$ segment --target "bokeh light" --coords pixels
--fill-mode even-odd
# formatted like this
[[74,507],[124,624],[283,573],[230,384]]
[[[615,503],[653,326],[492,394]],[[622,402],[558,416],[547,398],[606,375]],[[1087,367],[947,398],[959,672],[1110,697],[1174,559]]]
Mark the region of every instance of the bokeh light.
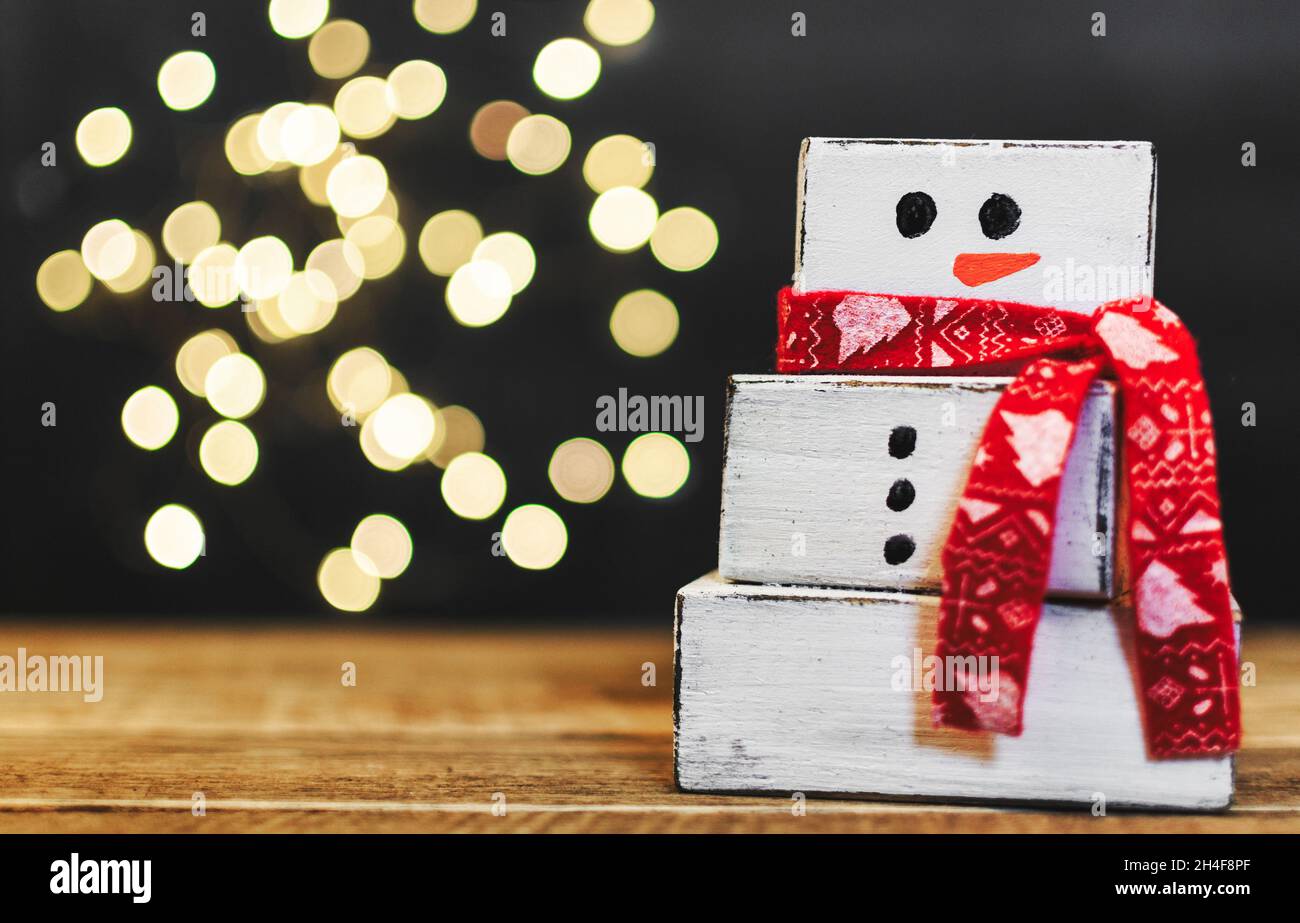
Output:
[[334,112],[328,107],[316,103],[295,108],[283,121],[280,131],[280,147],[286,160],[299,166],[309,166],[323,162],[337,149],[340,138],[340,127]]
[[129,149],[132,138],[132,125],[126,113],[118,107],[106,107],[93,110],[81,119],[75,133],[75,142],[78,152],[86,163],[93,167],[103,167],[118,161]]
[[533,70],[534,81],[543,92],[557,99],[568,100],[576,98],[588,92],[594,85],[599,77],[601,66],[599,53],[587,43],[575,38],[561,38],[548,43],[537,55]]
[[389,109],[399,118],[408,120],[424,118],[436,111],[443,101],[447,90],[447,81],[442,68],[426,60],[411,60],[400,64],[391,71],[387,80],[386,101]]
[[331,171],[325,188],[331,206],[338,215],[355,218],[365,216],[379,207],[388,189],[388,180],[386,170],[380,161],[370,155],[358,155],[344,158]]
[[506,518],[501,531],[501,543],[507,557],[515,564],[526,569],[539,570],[551,568],[561,560],[567,548],[568,540],[567,530],[561,517],[548,507],[538,504],[527,504],[514,509]]
[[519,120],[510,131],[506,145],[506,155],[511,164],[524,173],[531,175],[543,175],[558,169],[567,158],[571,147],[571,136],[568,128],[563,122],[549,115],[538,114],[527,116]]
[[475,247],[472,256],[473,260],[487,260],[497,263],[506,271],[510,279],[512,294],[518,294],[529,284],[533,277],[536,266],[536,258],[532,245],[522,236],[513,232],[497,232],[486,237]]
[[317,574],[318,587],[324,599],[333,607],[346,612],[360,612],[370,608],[378,598],[381,584],[380,578],[365,571],[350,548],[336,548],[329,552],[322,561]]
[[241,117],[232,124],[225,137],[224,149],[228,162],[237,173],[247,176],[258,175],[267,171],[273,166],[273,161],[264,154],[258,141],[258,130],[261,114],[251,114]]
[[211,59],[204,52],[189,50],[174,54],[161,65],[157,77],[157,87],[164,104],[174,111],[188,111],[202,105],[210,96],[215,86],[216,72]]
[[655,10],[651,0],[590,0],[584,16],[584,24],[591,36],[606,45],[623,46],[637,42],[647,34],[654,22]]
[[344,157],[354,153],[351,142],[338,144],[322,161],[301,167],[298,172],[299,186],[308,200],[316,205],[328,207],[327,184],[329,173]]
[[360,287],[366,266],[364,257],[356,245],[343,239],[332,239],[323,242],[315,247],[309,255],[305,263],[305,269],[323,272],[329,278],[334,287],[335,296],[340,303],[351,297]]
[[422,260],[429,271],[436,275],[448,277],[473,257],[474,251],[483,237],[481,225],[473,215],[463,210],[447,210],[434,215],[424,224],[418,239],[418,249]]
[[411,538],[405,526],[394,517],[383,514],[373,514],[363,518],[354,531],[350,546],[357,564],[366,574],[385,579],[393,579],[401,575],[409,565],[413,551]]
[[246,425],[234,420],[222,420],[209,427],[200,441],[199,458],[201,466],[207,475],[217,483],[228,486],[236,486],[247,480],[255,470],[259,459],[259,448],[255,435]]
[[566,440],[555,449],[548,467],[548,477],[553,487],[563,499],[576,503],[593,503],[604,497],[612,485],[616,473],[612,457],[606,448],[597,441],[583,437]]
[[687,480],[690,470],[690,459],[685,447],[673,436],[665,433],[654,432],[641,435],[631,442],[625,451],[622,462],[622,472],[627,483],[636,494],[649,498],[664,498],[675,494]]
[[233,419],[242,419],[256,411],[264,399],[266,386],[264,374],[255,360],[242,352],[221,357],[212,363],[204,380],[204,393],[211,407],[222,416]]
[[597,193],[602,193],[619,186],[642,188],[649,181],[654,169],[653,158],[645,143],[631,135],[621,134],[606,137],[597,142],[590,148],[583,165],[583,176],[590,188]]
[[476,259],[458,268],[448,282],[445,295],[447,305],[453,317],[464,326],[479,327],[491,324],[500,319],[509,308],[512,298],[512,281],[508,271],[496,262]]
[[288,161],[282,146],[283,127],[289,117],[303,107],[299,102],[282,102],[272,106],[259,117],[256,127],[256,140],[262,156],[271,162],[271,170],[281,166],[288,167]]
[[365,64],[370,52],[370,39],[367,30],[357,22],[345,19],[329,21],[312,35],[308,49],[308,57],[314,71],[320,76],[327,79],[340,79],[351,76]]
[[373,138],[383,134],[396,122],[396,116],[388,105],[388,85],[385,79],[373,76],[363,76],[351,79],[341,87],[335,97],[333,108],[342,130],[352,138],[363,139]]
[[315,333],[325,328],[335,316],[338,304],[336,292],[330,277],[320,270],[311,269],[292,274],[285,288],[276,299],[279,314],[288,328],[296,335],[305,335]]
[[162,243],[165,250],[175,261],[191,265],[200,252],[219,243],[221,230],[221,222],[218,214],[211,205],[203,201],[193,201],[180,205],[169,214],[162,227]]
[[389,275],[399,266],[405,254],[406,246],[405,234],[398,223],[387,216],[375,214],[361,219],[349,227],[344,240],[354,246],[362,258],[363,268],[362,276],[366,279],[377,279]]
[[413,7],[414,17],[421,27],[436,34],[451,34],[463,28],[472,20],[476,10],[476,0],[414,0]]
[[348,351],[339,357],[332,366],[326,380],[327,393],[336,410],[341,414],[349,413],[356,419],[364,418],[377,408],[389,395],[393,380],[392,371],[388,363],[380,353],[368,347],[359,347]]
[[82,304],[91,291],[93,282],[79,252],[74,250],[64,250],[53,254],[44,261],[39,268],[36,277],[37,292],[43,303],[53,310],[60,312],[71,310]]
[[293,257],[287,245],[277,237],[268,235],[252,239],[239,249],[235,264],[235,278],[239,289],[251,299],[264,299],[274,297],[285,289],[293,272]]
[[510,100],[495,100],[481,106],[476,112],[470,123],[469,134],[472,146],[477,153],[487,159],[497,161],[507,160],[507,143],[510,132],[519,121],[529,115],[529,110],[518,103]]
[[206,248],[196,256],[186,275],[189,288],[199,303],[211,308],[217,308],[227,305],[238,296],[239,288],[236,273],[238,251],[229,243],[220,243],[215,246]]
[[628,354],[639,357],[649,357],[663,352],[674,342],[679,328],[679,314],[672,301],[660,293],[649,289],[643,289],[623,295],[616,304],[610,316],[610,332],[617,345]]
[[403,393],[388,398],[375,410],[373,416],[366,422],[373,422],[375,439],[384,452],[393,457],[409,461],[423,455],[434,438],[436,431],[436,417],[433,408],[428,401],[414,394]]
[[114,278],[104,280],[105,286],[115,293],[127,293],[138,289],[151,279],[155,263],[155,250],[148,236],[138,229],[134,229],[133,233],[136,243],[133,260],[126,270]]
[[164,505],[154,512],[146,524],[144,534],[145,547],[150,556],[160,565],[173,569],[185,569],[194,563],[204,550],[204,532],[200,521],[194,512],[185,506],[173,503]]
[[697,209],[689,207],[680,207],[669,210],[660,216],[650,239],[651,250],[658,261],[668,269],[682,272],[695,270],[703,266],[713,257],[718,245],[718,235],[716,226],[710,217]]
[[278,35],[288,39],[300,39],[312,34],[324,23],[329,11],[329,0],[271,0],[267,10],[272,28]]
[[205,397],[204,382],[212,364],[224,356],[233,354],[239,351],[234,339],[222,329],[212,329],[196,334],[185,342],[178,351],[175,364],[177,378],[186,390],[198,397]]
[[162,448],[172,439],[179,425],[179,413],[176,403],[169,393],[161,387],[150,385],[137,390],[124,403],[121,415],[121,425],[128,439],[138,447],[152,451]]
[[83,263],[92,276],[102,281],[115,278],[126,272],[135,260],[138,241],[132,229],[124,222],[118,219],[109,219],[92,226],[83,238],[80,252]]
[[485,430],[479,418],[468,408],[458,405],[450,405],[438,409],[438,433],[426,455],[437,467],[445,469],[450,462],[460,455],[469,452],[481,452],[485,444]]
[[445,503],[452,512],[465,519],[478,520],[486,519],[499,509],[506,495],[507,483],[505,475],[499,464],[491,457],[480,452],[474,451],[460,453],[447,464],[442,477],[440,488]]
[[631,186],[619,186],[605,191],[598,196],[589,213],[589,227],[594,238],[603,247],[614,252],[631,252],[643,246],[650,238],[655,228],[658,217],[658,208],[654,199],[642,190]]

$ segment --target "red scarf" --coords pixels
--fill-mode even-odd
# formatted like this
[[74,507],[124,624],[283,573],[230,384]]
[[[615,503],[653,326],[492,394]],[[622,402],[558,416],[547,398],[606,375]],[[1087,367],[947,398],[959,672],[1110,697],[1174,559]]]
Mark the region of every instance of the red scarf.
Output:
[[1019,373],[1000,397],[986,426],[942,556],[943,585],[936,654],[942,658],[998,655],[997,696],[986,702],[977,689],[934,691],[935,724],[1019,735],[1032,643],[1046,588],[1060,479],[1083,400],[1092,380],[1105,372],[1119,379],[1129,507],[1126,523],[1137,630],[1137,661],[1149,751],[1158,758],[1220,754],[1238,750],[1241,732],[1237,660],[1216,474],[1215,446],[1208,401],[1192,337],[1175,314],[1150,297],[1111,302],[1089,316],[1010,302],[837,291],[798,293],[787,287],[778,296],[777,372],[800,373],[935,369]]

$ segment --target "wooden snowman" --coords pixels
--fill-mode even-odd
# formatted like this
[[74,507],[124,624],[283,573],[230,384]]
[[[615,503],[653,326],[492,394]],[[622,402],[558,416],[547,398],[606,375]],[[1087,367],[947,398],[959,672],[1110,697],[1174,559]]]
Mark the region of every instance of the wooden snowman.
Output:
[[[996,142],[881,139],[808,139],[800,153],[793,297],[783,301],[776,374],[733,376],[729,385],[718,571],[681,589],[677,602],[676,777],[686,791],[791,793],[1198,809],[1224,808],[1234,791],[1230,746],[1184,759],[1155,759],[1143,732],[1144,690],[1136,669],[1123,456],[1126,427],[1116,381],[1092,380],[1065,437],[1052,414],[1002,413],[1011,460],[1029,487],[1060,481],[1054,523],[1031,537],[998,526],[998,504],[972,498],[967,481],[983,462],[981,436],[1023,362],[960,373],[975,350],[1051,341],[1068,345],[1072,330],[1084,330],[1102,303],[1152,293],[1156,175],[1154,151],[1144,142]],[[983,665],[958,678],[982,726],[1015,734],[935,728],[931,697],[947,666],[932,655],[944,586],[946,545],[955,522],[986,529],[1006,542],[1039,541],[1051,553],[1043,603],[1032,642],[1032,671],[1013,722]],[[1122,316],[1098,324],[1105,345],[1136,364],[1162,361],[1161,346]],[[962,321],[973,299],[1038,306],[1019,326]],[[1147,624],[1176,587],[1155,561],[1143,567]],[[798,293],[833,293],[818,318],[803,324]],[[871,357],[873,374],[844,373],[863,357]],[[1210,436],[1197,443],[1191,419],[1190,451],[1213,450]],[[978,560],[960,579],[987,580]],[[1235,668],[1235,640],[1232,649],[1213,662]],[[1213,518],[1203,511],[1187,518],[1186,529]],[[1209,659],[1187,667],[1200,676]]]

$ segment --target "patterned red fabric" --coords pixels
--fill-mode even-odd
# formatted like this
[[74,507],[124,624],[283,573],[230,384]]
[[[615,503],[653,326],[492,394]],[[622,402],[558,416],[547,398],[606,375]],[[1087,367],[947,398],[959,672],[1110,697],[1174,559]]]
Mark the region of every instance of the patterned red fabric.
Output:
[[797,293],[787,287],[779,294],[777,371],[791,373],[936,369],[1018,372],[987,422],[942,558],[943,588],[936,654],[945,657],[997,657],[997,694],[991,697],[974,688],[935,690],[934,721],[945,726],[1020,734],[1032,643],[1046,589],[1061,474],[1088,386],[1101,373],[1119,379],[1129,509],[1126,523],[1137,627],[1137,662],[1149,752],[1158,758],[1220,754],[1238,749],[1241,735],[1237,661],[1217,484],[1213,427],[1193,339],[1173,312],[1149,297],[1107,303],[1090,316],[1009,302],[832,291]]

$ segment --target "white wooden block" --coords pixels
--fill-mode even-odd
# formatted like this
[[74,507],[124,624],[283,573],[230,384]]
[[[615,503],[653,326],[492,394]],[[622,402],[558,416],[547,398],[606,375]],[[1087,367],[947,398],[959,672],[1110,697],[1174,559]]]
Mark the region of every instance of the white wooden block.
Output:
[[[724,448],[719,568],[725,579],[769,583],[937,591],[941,588],[941,553],[985,423],[1009,378],[741,375],[730,379]],[[1112,534],[1116,511],[1114,386],[1098,381],[1085,401],[1072,451],[1063,473],[1048,588],[1052,594],[1110,598],[1122,591],[1123,575]],[[891,456],[891,434],[899,427],[915,430],[914,450],[904,459]],[[889,563],[885,549],[895,535],[913,543],[914,551],[902,563]],[[904,509],[890,509],[889,499],[897,481],[911,487],[915,498]]]
[[[1152,292],[1156,172],[1154,151],[1148,142],[963,141],[813,138],[805,140],[800,156],[794,287],[801,291],[844,289],[882,293],[978,297],[1053,306],[1086,314],[1107,300]],[[968,285],[956,275],[959,255],[1016,254],[1029,264],[1008,275]],[[900,199],[921,192],[934,204],[934,220],[925,232],[905,238],[896,219]],[[988,237],[980,212],[994,194],[1011,199],[1019,213],[1019,224],[1005,236]],[[989,210],[993,233],[1008,230],[998,219],[1009,210],[1000,198]],[[979,261],[966,257],[966,273]]]
[[932,652],[937,600],[920,595],[724,584],[715,573],[687,586],[678,594],[676,633],[675,767],[679,787],[687,791],[739,793],[756,792],[886,796],[915,800],[984,800],[1000,802],[1049,802],[1092,806],[1101,795],[1106,807],[1211,810],[1227,807],[1234,791],[1231,756],[1153,761],[1146,756],[1132,661],[1131,613],[1106,607],[1054,603],[1046,606],[1037,630],[1021,737],[934,729],[930,722],[930,691],[898,687],[899,675],[912,679],[908,665]]

